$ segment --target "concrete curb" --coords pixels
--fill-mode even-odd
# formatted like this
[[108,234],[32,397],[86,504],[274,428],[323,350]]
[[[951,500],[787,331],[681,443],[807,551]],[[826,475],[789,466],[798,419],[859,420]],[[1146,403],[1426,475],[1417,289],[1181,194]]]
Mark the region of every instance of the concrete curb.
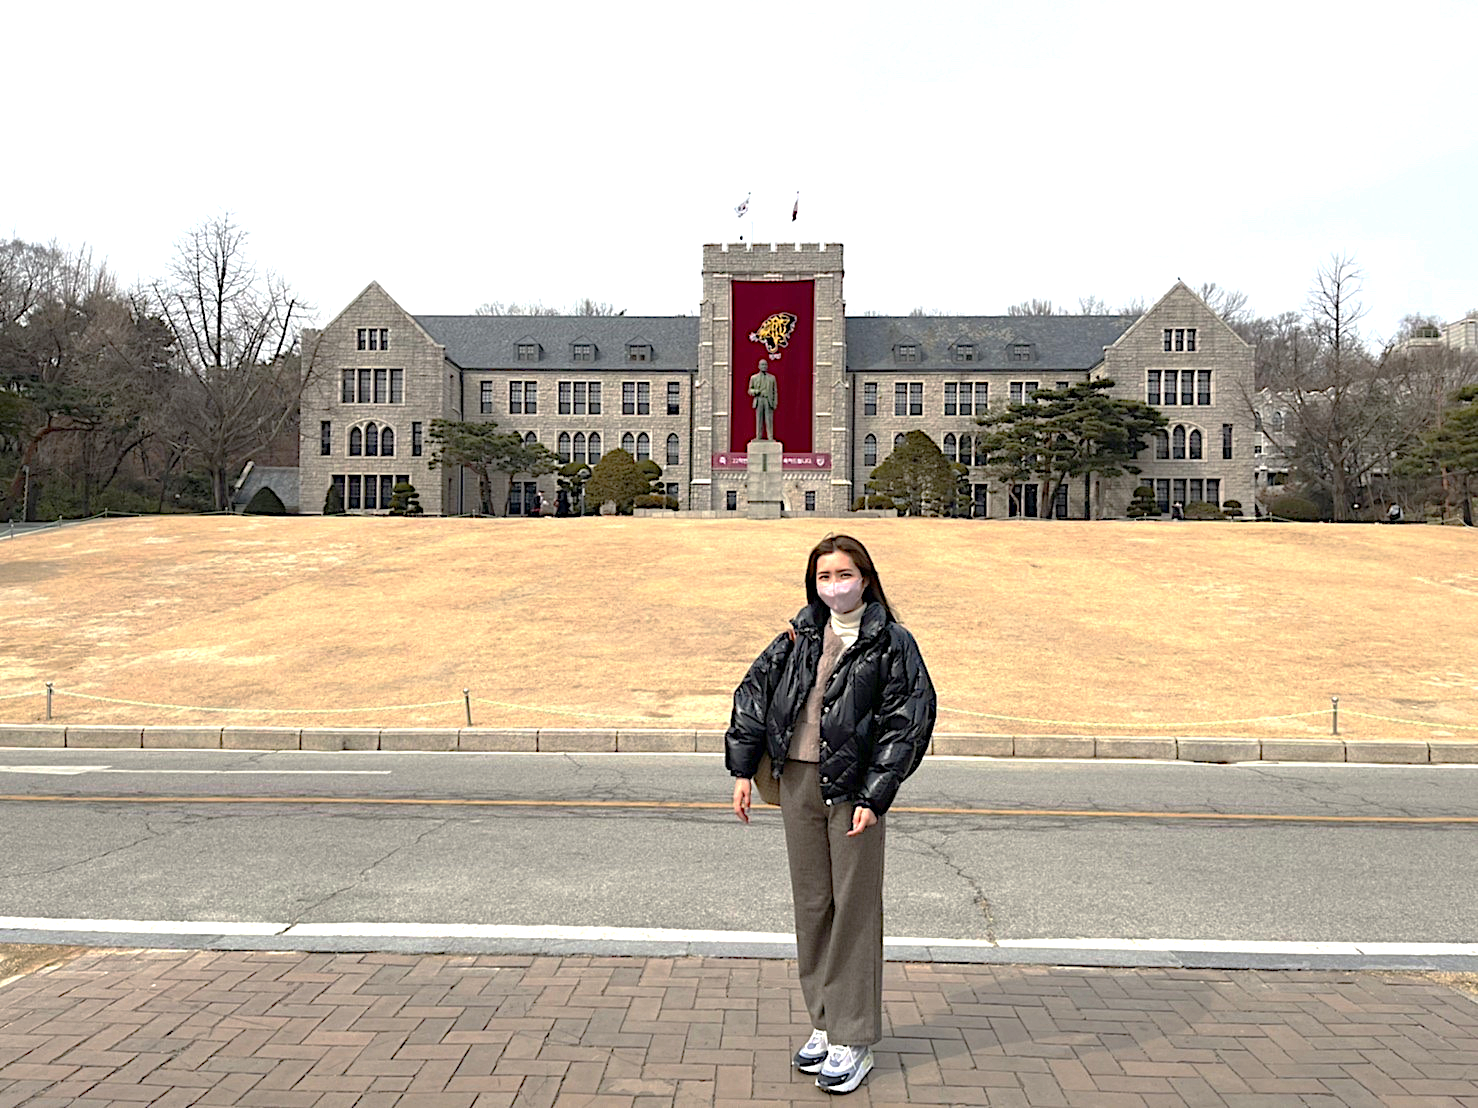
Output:
[[[668,729],[324,728],[118,726],[114,725],[0,724],[0,748],[309,750],[313,751],[372,750],[409,752],[714,753],[723,751],[723,730]],[[1440,742],[1354,738],[1250,738],[1187,736],[1006,735],[937,733],[931,751],[943,755],[1010,758],[1133,759],[1227,764],[1241,762],[1352,762],[1370,764],[1478,764],[1478,739]]]

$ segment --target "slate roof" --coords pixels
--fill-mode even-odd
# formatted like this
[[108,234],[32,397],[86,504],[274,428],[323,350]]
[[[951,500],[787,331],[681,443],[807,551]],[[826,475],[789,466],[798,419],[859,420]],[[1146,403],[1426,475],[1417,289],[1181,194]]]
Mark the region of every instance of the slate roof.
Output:
[[[537,342],[541,347],[539,370],[616,369],[639,363],[659,369],[696,371],[700,325],[697,317],[563,316],[457,316],[415,316],[416,322],[446,348],[447,357],[464,370],[519,367],[515,350],[518,342]],[[571,347],[576,341],[596,344],[596,362],[573,362]],[[626,348],[630,342],[652,347],[651,362],[628,363]]]
[[[1103,350],[1129,330],[1138,316],[1120,315],[1112,316],[988,316],[848,317],[846,323],[848,371],[941,370],[1087,370],[1103,361]],[[902,365],[894,357],[894,346],[909,341],[919,345],[919,362]],[[956,363],[953,346],[959,341],[975,344],[975,360],[970,363]],[[1020,342],[1034,345],[1034,357],[1029,364],[1012,360],[1013,347]]]

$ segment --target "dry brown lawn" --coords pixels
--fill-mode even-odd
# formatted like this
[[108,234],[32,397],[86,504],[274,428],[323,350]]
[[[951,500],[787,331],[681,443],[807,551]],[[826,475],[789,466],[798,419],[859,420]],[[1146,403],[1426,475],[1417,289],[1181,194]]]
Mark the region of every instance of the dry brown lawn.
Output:
[[[29,722],[44,717],[43,681],[57,683],[56,719],[79,723],[455,726],[463,722],[461,688],[470,686],[480,727],[723,727],[732,689],[751,659],[801,605],[805,554],[832,526],[858,535],[872,550],[893,603],[919,640],[939,691],[944,732],[1316,736],[1330,733],[1329,696],[1341,696],[1341,733],[1358,737],[1478,738],[1478,535],[1456,527],[878,520],[523,520],[159,517],[87,524],[0,542],[0,697],[0,721]],[[190,708],[142,707],[69,697],[66,692]],[[434,708],[385,707],[453,701]]]

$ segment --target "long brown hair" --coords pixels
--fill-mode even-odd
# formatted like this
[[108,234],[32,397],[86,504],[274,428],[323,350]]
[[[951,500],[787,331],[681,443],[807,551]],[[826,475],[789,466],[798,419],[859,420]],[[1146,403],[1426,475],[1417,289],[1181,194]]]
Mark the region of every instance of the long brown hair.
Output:
[[820,613],[826,611],[826,604],[821,600],[816,583],[816,572],[818,560],[823,555],[840,552],[850,557],[859,572],[868,582],[863,594],[863,602],[875,601],[881,604],[890,620],[899,622],[886,597],[883,586],[874,563],[865,547],[859,540],[847,535],[828,535],[820,541],[810,553],[806,570],[805,585],[808,603]]

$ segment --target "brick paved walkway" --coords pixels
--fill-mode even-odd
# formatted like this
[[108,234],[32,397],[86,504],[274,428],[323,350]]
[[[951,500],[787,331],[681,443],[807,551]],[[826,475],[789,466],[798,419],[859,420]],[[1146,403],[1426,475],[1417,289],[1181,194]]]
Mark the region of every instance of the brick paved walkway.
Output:
[[[731,959],[556,958],[90,950],[59,968],[23,977],[0,990],[0,1106],[179,1105],[351,1106],[734,1106],[831,1101],[788,1066],[790,1053],[807,1028],[792,962]],[[877,1050],[877,1068],[848,1106],[901,1104],[1143,1106],[1392,1106],[1396,1108],[1478,1108],[1478,1001],[1441,984],[1397,975],[1320,972],[1123,970],[889,964],[885,995],[888,1036]]]

